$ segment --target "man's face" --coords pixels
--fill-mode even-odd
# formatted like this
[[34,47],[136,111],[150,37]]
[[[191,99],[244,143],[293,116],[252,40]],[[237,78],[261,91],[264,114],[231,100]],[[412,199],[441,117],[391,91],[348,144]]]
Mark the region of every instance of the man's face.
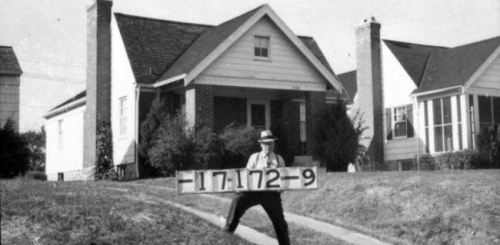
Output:
[[260,143],[262,150],[265,154],[268,154],[274,151],[274,142],[267,142],[265,143]]

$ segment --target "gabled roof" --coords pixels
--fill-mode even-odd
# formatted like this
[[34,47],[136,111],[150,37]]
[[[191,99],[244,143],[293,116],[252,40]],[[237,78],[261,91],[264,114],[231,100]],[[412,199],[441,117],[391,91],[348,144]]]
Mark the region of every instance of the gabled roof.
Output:
[[261,6],[237,17],[211,28],[204,32],[199,36],[167,71],[166,73],[161,76],[159,80],[164,80],[184,74],[188,73],[190,71],[211,53],[232,34],[256,12],[264,6]]
[[496,37],[490,39],[461,46],[445,50],[440,50],[432,53],[428,62],[427,68],[422,78],[421,86],[412,94],[459,86],[464,86],[469,80],[485,62],[500,46],[500,37]]
[[[65,112],[66,111],[73,109],[85,104],[86,93],[86,89],[73,97],[67,100],[48,111],[46,115],[44,116],[47,120],[48,119],[55,116]],[[80,103],[74,103],[74,104],[70,106],[68,106],[74,102],[78,101],[81,100]],[[64,108],[64,107],[68,107],[69,108]]]
[[0,46],[0,74],[5,75],[15,75],[19,76],[23,73],[15,53],[12,47],[10,46]]
[[[141,84],[152,84],[185,75],[192,71],[224,44],[237,39],[235,32],[241,31],[251,18],[257,19],[256,13],[271,15],[275,15],[268,5],[263,5],[217,26],[214,26],[162,20],[114,13],[136,81]],[[299,42],[299,49],[306,49],[322,68],[324,72],[330,76],[330,80],[335,80],[336,76],[316,42],[312,37],[298,36],[293,35]]]
[[408,74],[412,79],[417,87],[419,86],[426,67],[428,59],[432,52],[448,49],[443,47],[424,45],[403,42],[388,40],[383,40],[384,42],[391,51]]
[[213,26],[154,19],[115,13],[116,19],[132,69],[134,75],[137,83],[144,84],[152,84],[158,79],[158,75],[163,73],[170,68],[177,59],[193,42],[202,33]]
[[357,92],[357,72],[358,71],[355,70],[347,72],[338,75],[338,77],[340,81],[343,85],[350,99],[349,98],[348,104],[352,104],[355,96]]

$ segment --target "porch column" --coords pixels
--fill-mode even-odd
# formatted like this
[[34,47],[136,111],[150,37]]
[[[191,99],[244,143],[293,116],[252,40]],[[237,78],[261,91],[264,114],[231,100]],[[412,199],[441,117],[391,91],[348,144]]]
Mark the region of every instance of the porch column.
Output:
[[306,143],[308,155],[312,155],[314,159],[318,159],[318,154],[315,149],[318,144],[317,139],[320,133],[319,128],[319,121],[322,117],[325,112],[326,108],[326,99],[325,92],[305,92],[306,102],[306,135],[307,143]]
[[213,87],[209,85],[194,85],[186,90],[186,117],[189,127],[193,127],[196,125],[204,125],[213,128],[214,124],[213,101]]

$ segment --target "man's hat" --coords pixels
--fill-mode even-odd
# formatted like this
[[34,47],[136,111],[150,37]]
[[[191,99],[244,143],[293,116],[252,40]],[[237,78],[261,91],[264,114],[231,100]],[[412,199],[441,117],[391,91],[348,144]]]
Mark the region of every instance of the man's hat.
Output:
[[277,139],[271,134],[273,133],[269,130],[266,130],[261,132],[261,137],[258,141],[261,143],[266,143],[273,142]]

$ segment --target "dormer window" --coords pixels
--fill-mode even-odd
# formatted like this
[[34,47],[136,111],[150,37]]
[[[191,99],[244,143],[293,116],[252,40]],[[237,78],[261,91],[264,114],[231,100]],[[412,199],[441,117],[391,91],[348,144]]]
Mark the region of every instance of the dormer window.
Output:
[[260,58],[269,58],[269,51],[270,41],[270,37],[266,36],[260,36],[256,35],[255,37],[254,35],[254,56]]

